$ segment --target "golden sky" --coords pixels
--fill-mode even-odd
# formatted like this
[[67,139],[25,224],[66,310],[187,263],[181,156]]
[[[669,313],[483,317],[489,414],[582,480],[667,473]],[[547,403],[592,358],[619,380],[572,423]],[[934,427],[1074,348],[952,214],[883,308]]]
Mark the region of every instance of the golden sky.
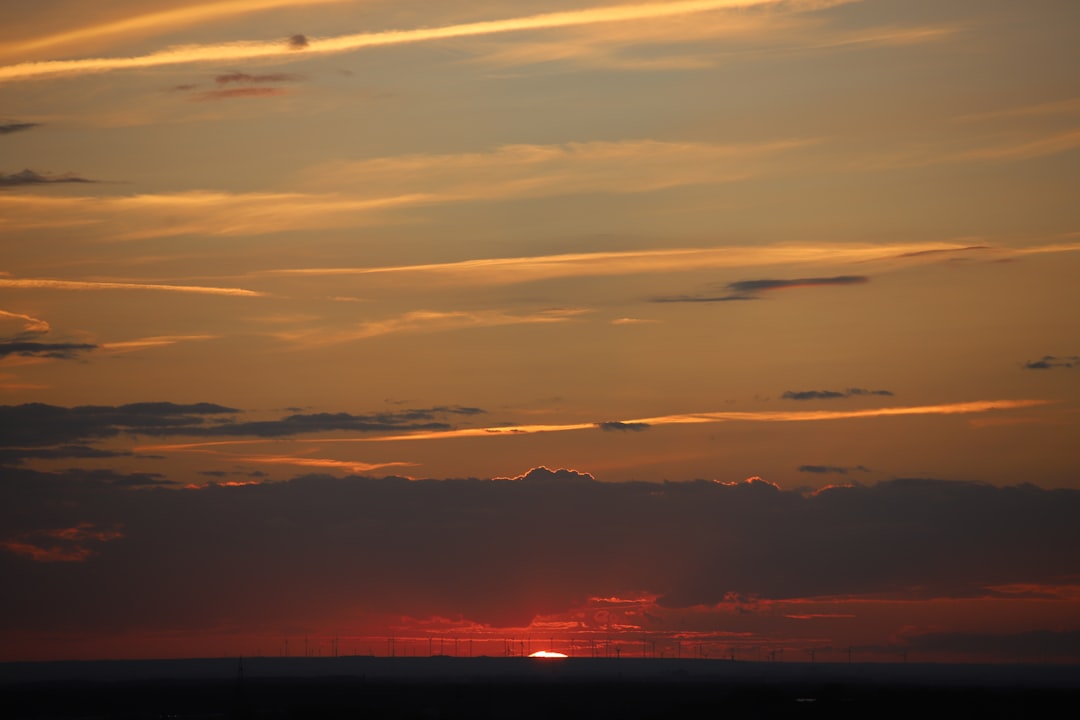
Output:
[[[764,480],[795,498],[836,485],[1007,488],[1027,483],[1048,492],[1080,493],[1080,202],[1080,8],[1070,0],[668,0],[455,0],[113,0],[43,0],[6,7],[0,32],[0,456],[13,502],[36,508],[22,482],[67,483],[76,475],[148,497],[240,482],[287,486],[307,474],[447,479],[518,477],[537,467],[573,469],[602,483]],[[49,515],[44,506],[0,525],[4,562],[67,567],[103,558],[133,532],[129,519]],[[647,598],[670,610],[677,584],[623,578],[532,609],[550,616],[607,596]],[[1061,573],[1033,577],[1004,574],[993,582],[1065,587]],[[465,602],[453,607],[461,622],[496,622]],[[839,585],[804,595],[843,595]]]

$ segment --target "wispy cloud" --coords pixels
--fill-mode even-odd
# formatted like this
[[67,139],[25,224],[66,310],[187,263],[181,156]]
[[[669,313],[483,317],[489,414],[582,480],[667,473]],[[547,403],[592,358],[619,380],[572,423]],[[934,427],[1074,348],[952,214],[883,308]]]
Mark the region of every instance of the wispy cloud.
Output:
[[42,319],[28,315],[0,310],[0,321],[7,320],[12,320],[21,325],[22,332],[26,333],[37,334],[48,333],[51,329],[49,323]]
[[765,279],[736,281],[726,285],[727,295],[682,295],[657,297],[651,301],[659,303],[711,303],[750,300],[756,299],[760,293],[793,288],[854,285],[869,282],[867,276],[814,277],[790,279]]
[[33,341],[14,339],[0,339],[0,358],[15,355],[27,357],[37,357],[53,359],[77,359],[84,353],[98,348],[96,344],[81,343]]
[[99,291],[114,290],[137,291],[154,291],[246,297],[263,297],[265,293],[239,288],[196,286],[125,282],[83,281],[49,279],[0,277],[0,288],[40,289],[76,291]]
[[[842,243],[676,248],[498,258],[487,258],[444,263],[375,267],[286,268],[257,272],[250,276],[296,276],[300,277],[370,275],[415,276],[416,281],[427,284],[433,282],[473,285],[502,285],[558,278],[679,272],[688,270],[757,267],[776,265],[853,264],[897,260],[931,252],[946,253],[964,250],[968,246],[952,243],[931,242],[927,243],[868,244]],[[1036,251],[1032,249],[1019,250],[1001,247],[986,250],[989,257],[1002,258]],[[1080,242],[1044,246],[1046,252],[1080,252]]]
[[29,169],[25,169],[19,172],[11,174],[0,174],[0,187],[16,187],[21,186],[78,183],[91,183],[95,181],[68,173],[63,174],[39,173]]
[[179,193],[100,197],[85,196],[55,197],[40,195],[0,196],[0,220],[9,230],[80,227],[83,237],[108,241],[128,241],[191,234],[215,236],[239,236],[281,232],[290,230],[341,227],[355,227],[389,209],[431,202],[430,198],[416,195],[372,198],[331,193],[240,193],[192,191]]
[[145,36],[174,31],[179,27],[200,24],[232,16],[291,6],[306,6],[339,2],[345,0],[223,0],[225,1],[194,4],[182,4],[178,7],[150,13],[125,15],[121,19],[95,23],[53,34],[30,38],[9,44],[0,51],[0,56],[24,56],[28,53],[51,48],[68,46],[95,40]]
[[[909,416],[975,414],[1024,408],[1048,404],[1045,399],[978,401],[932,405],[888,407],[838,411],[826,410],[804,411],[728,411],[670,415],[617,421],[620,425],[645,425],[649,426],[739,422],[785,423]],[[311,440],[310,442],[370,442],[506,436],[595,429],[611,422],[601,423],[538,424],[482,427],[386,436]]]
[[131,340],[102,343],[99,347],[103,350],[115,353],[120,353],[167,346],[185,342],[195,342],[215,339],[221,336],[210,334],[197,334],[195,335],[185,335],[153,336]]
[[299,331],[279,332],[274,335],[279,339],[307,346],[317,346],[368,339],[394,334],[440,332],[512,325],[527,325],[561,323],[571,321],[589,311],[581,308],[555,308],[531,313],[510,313],[500,310],[450,311],[419,310],[384,319],[364,322],[350,328],[310,328]]
[[277,87],[257,86],[253,87],[238,87],[206,91],[193,95],[191,99],[195,101],[206,101],[223,100],[239,98],[264,97],[273,97],[287,94],[287,90]]
[[[353,34],[327,38],[304,37],[304,42],[296,42],[295,37],[270,42],[236,42],[213,45],[178,46],[142,56],[90,58],[23,63],[0,67],[0,82],[69,74],[115,71],[183,64],[281,58],[297,53],[312,54],[341,53],[371,48],[470,37],[577,27],[609,23],[650,22],[663,18],[758,6],[778,4],[781,0],[676,0],[671,2],[653,2],[625,5],[612,5],[519,17],[416,29]],[[164,20],[155,18],[143,21],[148,25],[160,25]]]
[[1025,369],[1040,370],[1046,370],[1058,368],[1071,368],[1080,367],[1080,357],[1076,356],[1056,356],[1046,355],[1038,360],[1025,362],[1023,366]]
[[808,400],[822,400],[837,399],[861,396],[881,396],[890,397],[895,394],[888,390],[871,390],[863,388],[849,388],[843,391],[821,390],[797,391],[786,391],[780,396],[784,399],[803,401]]
[[40,126],[40,123],[20,122],[10,122],[6,123],[0,123],[0,135],[10,134],[29,130]]

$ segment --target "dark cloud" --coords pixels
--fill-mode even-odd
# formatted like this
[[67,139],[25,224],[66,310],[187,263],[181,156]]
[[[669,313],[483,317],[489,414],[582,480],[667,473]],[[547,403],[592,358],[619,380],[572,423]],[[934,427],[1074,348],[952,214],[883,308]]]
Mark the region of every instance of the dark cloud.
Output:
[[15,339],[0,340],[0,358],[13,355],[59,359],[76,359],[86,352],[96,349],[98,345],[81,343],[43,342]]
[[[452,429],[451,424],[439,418],[446,415],[471,415],[484,412],[476,408],[438,407],[426,409],[414,409],[402,411],[358,415],[347,413],[329,413],[293,414],[277,420],[228,423],[187,428],[180,434],[196,436],[231,436],[281,437],[310,433],[340,431],[365,432],[389,432],[445,430]],[[161,431],[150,429],[143,430],[141,434],[169,434],[168,429]]]
[[269,83],[292,82],[299,80],[299,77],[291,74],[283,73],[253,74],[238,72],[232,72],[215,76],[215,82],[219,84],[228,84],[233,83],[252,84]]
[[1080,630],[1040,630],[1011,634],[952,633],[945,632],[916,635],[908,638],[908,645],[913,651],[943,652],[994,658],[1008,657],[1020,660],[1049,662],[1074,659],[1080,656]]
[[731,283],[726,287],[737,293],[755,293],[790,288],[847,285],[868,283],[869,278],[865,276],[836,276],[834,277],[786,279],[766,279],[739,281]]
[[14,187],[31,185],[77,183],[92,183],[96,181],[80,177],[73,174],[42,174],[25,168],[20,172],[8,175],[0,172],[0,187]]
[[193,96],[191,99],[197,101],[210,101],[249,97],[268,97],[282,95],[288,92],[282,88],[254,86],[256,87],[240,87],[221,90],[206,91]]
[[48,460],[63,459],[111,458],[132,456],[132,452],[107,450],[81,445],[64,445],[55,447],[21,448],[0,448],[0,465],[6,465],[19,464],[28,459],[44,459]]
[[616,421],[600,422],[596,425],[601,429],[605,431],[627,431],[638,432],[646,430],[652,427],[647,423],[640,423]]
[[798,471],[803,473],[820,474],[835,474],[846,475],[850,472],[854,471],[863,472],[870,472],[867,468],[861,465],[853,467],[818,465],[802,465],[798,467]]
[[781,396],[782,399],[802,401],[807,400],[820,400],[837,399],[861,396],[882,396],[891,397],[895,394],[888,390],[872,390],[861,388],[850,388],[842,391],[820,390],[798,391],[785,391]]
[[1076,356],[1068,356],[1060,357],[1047,355],[1038,360],[1026,362],[1023,366],[1025,369],[1042,370],[1061,368],[1071,368],[1080,367],[1080,357]]
[[288,44],[291,49],[301,49],[306,48],[309,44],[308,38],[303,34],[293,34],[288,39]]
[[38,447],[114,437],[124,432],[136,434],[162,434],[179,433],[196,428],[211,418],[238,413],[235,409],[208,403],[181,405],[165,402],[149,402],[116,406],[93,406],[63,407],[37,403],[12,406],[0,406],[0,426],[6,429],[0,439],[0,447]]
[[4,123],[0,124],[0,135],[10,134],[17,132],[26,131],[40,126],[40,123],[12,122],[10,123]]
[[894,256],[898,258],[918,257],[945,254],[950,255],[960,253],[973,252],[993,249],[989,246],[985,245],[975,245],[973,246],[967,246],[959,248],[939,249],[934,249],[902,253]]
[[759,298],[749,295],[702,296],[682,295],[676,296],[662,296],[651,299],[653,303],[710,303],[755,300]]
[[667,296],[653,298],[651,302],[664,303],[710,303],[751,300],[758,299],[759,293],[790,288],[862,284],[868,282],[869,278],[865,276],[837,276],[833,277],[785,279],[764,279],[737,281],[725,285],[726,295],[689,295]]
[[101,406],[60,407],[36,403],[16,406],[0,406],[0,426],[11,429],[0,440],[0,447],[37,447],[114,437],[122,433],[146,436],[234,437],[247,436],[270,438],[322,432],[347,431],[364,433],[447,430],[453,427],[445,418],[452,415],[471,416],[485,412],[475,407],[447,406],[360,415],[340,413],[293,414],[277,420],[238,422],[231,417],[239,410],[209,403],[182,405],[165,402],[150,402],[113,407]]
[[[100,479],[39,473],[15,468],[0,476],[0,542],[77,526],[119,529],[125,537],[86,546],[97,553],[78,562],[42,562],[17,551],[0,552],[0,574],[15,592],[0,593],[0,629],[112,632],[199,629],[224,626],[266,629],[370,612],[401,616],[459,618],[499,626],[523,626],[537,614],[567,611],[590,597],[623,597],[635,592],[655,594],[662,608],[712,606],[738,598],[777,599],[856,596],[902,599],[978,597],[1007,584],[1060,584],[1080,568],[1080,491],[925,480],[897,480],[872,486],[836,487],[811,494],[782,490],[766,482],[601,483],[582,473],[537,469],[515,479],[414,480],[391,478],[304,476],[287,482],[174,489],[148,487],[133,491]],[[78,588],[78,604],[56,588]]]

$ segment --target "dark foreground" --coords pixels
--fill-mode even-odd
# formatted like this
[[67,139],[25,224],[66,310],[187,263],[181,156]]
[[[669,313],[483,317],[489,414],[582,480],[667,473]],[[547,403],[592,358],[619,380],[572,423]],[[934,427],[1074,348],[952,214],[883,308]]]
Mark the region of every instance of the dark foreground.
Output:
[[97,718],[193,720],[203,718],[575,718],[858,717],[897,718],[945,712],[956,718],[1025,718],[1074,713],[1080,700],[1080,668],[1056,666],[988,666],[762,663],[738,663],[714,660],[435,658],[256,658],[236,660],[129,661],[82,663],[17,663],[0,665],[0,714],[15,719],[88,719]]

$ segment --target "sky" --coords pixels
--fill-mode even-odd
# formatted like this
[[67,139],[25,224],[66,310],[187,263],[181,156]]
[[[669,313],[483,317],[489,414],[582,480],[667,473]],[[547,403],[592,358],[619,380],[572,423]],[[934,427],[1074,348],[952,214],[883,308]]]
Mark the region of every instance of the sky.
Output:
[[0,660],[358,653],[499,655],[527,648],[586,654],[725,657],[747,660],[1080,662],[1080,140],[1080,5],[1070,0],[456,0],[110,0],[44,0],[7,6],[0,29],[0,568]]

